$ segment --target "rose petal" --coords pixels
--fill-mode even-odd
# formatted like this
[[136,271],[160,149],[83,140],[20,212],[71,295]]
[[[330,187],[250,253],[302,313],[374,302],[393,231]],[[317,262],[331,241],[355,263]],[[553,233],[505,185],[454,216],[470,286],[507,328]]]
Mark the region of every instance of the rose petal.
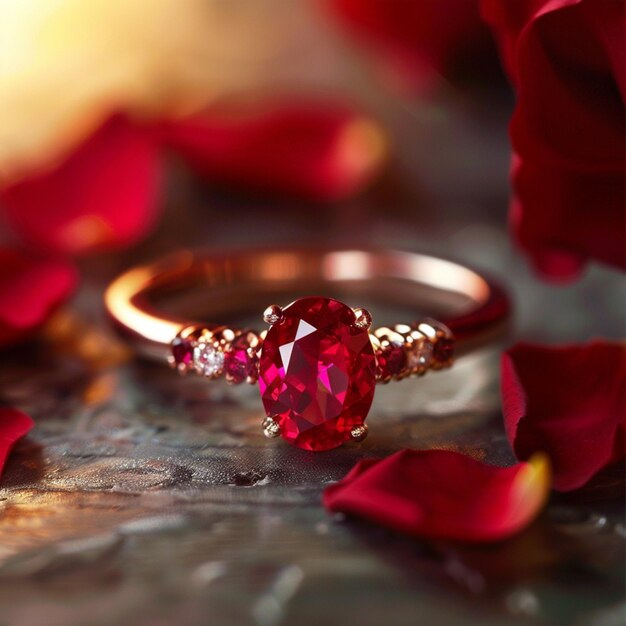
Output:
[[513,179],[516,195],[511,205],[510,221],[513,234],[519,244],[529,256],[538,272],[545,278],[555,281],[568,281],[578,277],[589,260],[594,259],[617,267],[626,268],[626,200],[623,174],[609,173],[585,173],[534,165],[530,162],[516,160],[513,169]]
[[626,414],[626,345],[597,341],[578,346],[550,347],[519,343],[502,356],[502,391],[505,426],[508,438],[518,459],[526,459],[541,450],[549,456],[553,469],[555,490],[564,491],[573,490],[587,483],[599,470],[624,457],[624,437]]
[[64,161],[49,171],[37,173],[14,184],[0,192],[0,201],[14,229],[25,239],[41,249],[62,253],[77,254],[126,246],[142,238],[153,227],[157,214],[158,156],[156,147],[149,134],[123,117],[113,117]]
[[74,267],[65,261],[32,259],[12,250],[0,249],[0,346],[14,343],[30,335],[48,318],[52,311],[73,293],[77,280],[77,273]]
[[327,488],[324,494],[324,504],[329,511],[349,513],[404,533],[425,537],[478,542],[496,541],[514,534],[530,523],[541,510],[549,491],[549,468],[545,456],[537,455],[528,462],[505,468],[488,465],[456,452],[439,450],[404,450],[379,461],[371,460],[361,461],[342,481]]
[[328,201],[341,199],[359,192],[380,170],[387,156],[385,135],[378,125],[366,117],[348,108],[333,104],[296,103],[283,105],[267,105],[255,111],[226,118],[211,114],[174,122],[164,127],[164,140],[176,150],[199,172],[211,181],[270,193]]
[[623,36],[624,4],[619,0],[538,0],[534,2],[511,2],[507,0],[482,0],[482,11],[499,38],[506,68],[517,90],[517,102],[511,125],[511,136],[515,157],[513,173],[515,194],[510,217],[516,236],[544,277],[559,280],[575,279],[589,260],[596,260],[626,269],[625,159],[624,154],[626,79],[624,64],[626,41]]
[[469,56],[479,61],[484,73],[490,59],[495,57],[493,46],[489,33],[481,19],[476,2],[464,0],[421,0],[417,2],[413,0],[323,0],[333,16],[354,35],[372,46],[381,56],[386,66],[385,74],[388,79],[390,69],[399,87],[415,91],[429,89],[437,74],[447,74],[456,63],[467,63]]
[[4,465],[13,447],[17,441],[23,437],[33,428],[34,424],[33,420],[27,415],[13,408],[0,408],[0,475],[1,477]]
[[[518,99],[511,126],[512,141],[515,151],[525,158],[556,166],[595,171],[623,171],[624,157],[624,97],[617,85],[622,73],[626,45],[623,34],[624,4],[619,0],[598,2],[585,0],[575,2],[563,0],[559,3],[545,2],[543,9],[532,15],[520,33],[516,47],[518,83]],[[616,67],[617,59],[621,59],[622,67]],[[617,29],[621,37],[613,35]]]

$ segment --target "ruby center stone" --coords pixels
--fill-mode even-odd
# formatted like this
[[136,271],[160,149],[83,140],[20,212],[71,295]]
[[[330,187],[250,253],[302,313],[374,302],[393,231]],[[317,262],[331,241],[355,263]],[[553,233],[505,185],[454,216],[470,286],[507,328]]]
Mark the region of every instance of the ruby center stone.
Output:
[[363,424],[372,402],[376,381],[376,362],[368,331],[355,327],[355,314],[348,306],[334,299],[315,297],[308,297],[297,300],[283,310],[283,317],[279,322],[271,326],[263,343],[259,371],[259,385],[266,414],[278,421],[282,437],[294,445],[307,450],[318,451],[333,449],[349,440],[351,429]]

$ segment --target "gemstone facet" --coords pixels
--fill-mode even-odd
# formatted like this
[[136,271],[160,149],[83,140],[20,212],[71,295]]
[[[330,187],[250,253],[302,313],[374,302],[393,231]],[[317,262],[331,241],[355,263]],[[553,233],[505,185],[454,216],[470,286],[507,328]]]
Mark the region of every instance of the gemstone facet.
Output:
[[318,297],[308,297],[297,300],[283,309],[280,321],[271,326],[263,343],[259,369],[259,384],[266,414],[274,419],[279,426],[281,436],[294,445],[307,450],[319,451],[332,449],[351,439],[351,431],[363,424],[372,402],[376,381],[376,362],[368,331],[357,326],[355,312],[346,305],[334,299]]

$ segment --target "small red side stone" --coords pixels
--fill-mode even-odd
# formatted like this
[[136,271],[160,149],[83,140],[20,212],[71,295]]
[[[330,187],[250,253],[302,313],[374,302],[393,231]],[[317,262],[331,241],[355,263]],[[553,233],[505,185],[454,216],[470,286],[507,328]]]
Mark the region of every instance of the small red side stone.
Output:
[[443,364],[449,362],[453,358],[454,354],[454,340],[444,337],[437,340],[434,346],[433,351],[433,358],[439,363]]
[[376,363],[373,349],[367,330],[356,328],[354,312],[346,305],[334,299],[315,297],[299,299],[284,309],[281,321],[271,326],[263,343],[259,368],[259,386],[267,415],[277,420],[282,437],[299,448],[315,451],[329,450],[339,446],[350,439],[352,429],[363,424],[372,402],[376,381]]
[[248,377],[256,379],[258,368],[258,357],[254,354],[250,355],[248,351],[249,345],[245,335],[241,335],[235,339],[232,343],[231,349],[225,354],[224,369],[225,373],[233,382],[238,384],[244,382]]
[[386,379],[397,375],[404,370],[407,364],[407,358],[406,353],[402,346],[389,345],[381,349],[377,354],[377,360],[381,378]]
[[177,366],[182,365],[186,367],[191,365],[193,357],[193,347],[192,342],[188,339],[177,337],[171,342],[171,350],[175,365]]

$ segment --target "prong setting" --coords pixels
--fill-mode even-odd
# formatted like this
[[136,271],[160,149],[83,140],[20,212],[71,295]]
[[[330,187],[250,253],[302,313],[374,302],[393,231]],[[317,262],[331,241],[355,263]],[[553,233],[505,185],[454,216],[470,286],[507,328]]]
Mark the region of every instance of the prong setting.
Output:
[[367,437],[368,433],[368,428],[366,424],[362,424],[355,427],[351,430],[350,435],[352,440],[357,442],[361,442]]
[[266,308],[263,314],[263,318],[266,323],[272,325],[278,323],[282,319],[283,315],[282,309],[280,306],[273,304]]
[[355,316],[355,325],[358,329],[363,330],[367,330],[371,327],[372,323],[372,317],[370,313],[366,309],[360,308],[353,309]]
[[268,416],[264,419],[262,423],[263,433],[267,438],[274,438],[280,435],[280,427],[277,421],[273,418]]

